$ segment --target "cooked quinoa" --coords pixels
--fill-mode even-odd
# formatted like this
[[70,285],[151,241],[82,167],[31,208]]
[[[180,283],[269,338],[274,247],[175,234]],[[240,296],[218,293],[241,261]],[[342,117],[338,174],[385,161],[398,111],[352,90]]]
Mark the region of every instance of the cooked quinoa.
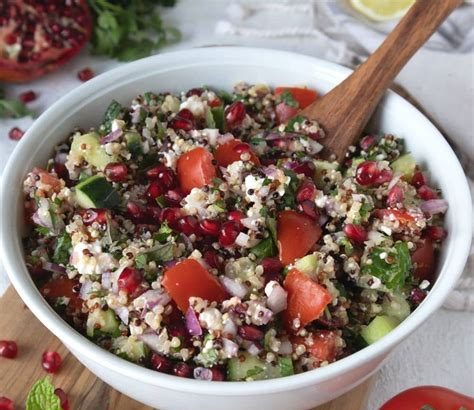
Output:
[[349,148],[343,165],[323,158],[324,132],[317,123],[296,114],[317,97],[314,91],[306,89],[272,89],[265,85],[238,83],[232,93],[201,87],[177,94],[148,92],[136,97],[127,108],[114,100],[105,112],[103,123],[96,128],[74,130],[55,151],[45,168],[33,168],[24,181],[25,217],[33,231],[24,241],[27,267],[46,300],[76,329],[102,347],[127,360],[165,373],[205,380],[256,380],[287,376],[324,366],[374,342],[399,324],[424,300],[434,280],[436,254],[446,233],[442,226],[447,205],[410,154],[404,151],[403,140],[391,134],[362,136],[358,144]]

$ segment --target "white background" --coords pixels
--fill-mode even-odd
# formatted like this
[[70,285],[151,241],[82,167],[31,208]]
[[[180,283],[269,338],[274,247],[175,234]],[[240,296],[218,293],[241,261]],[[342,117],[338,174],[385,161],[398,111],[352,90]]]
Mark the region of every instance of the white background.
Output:
[[[442,385],[474,396],[474,317],[472,313],[453,312],[442,309],[437,312],[393,353],[384,367],[378,374],[369,400],[368,409],[375,410],[386,400],[405,388],[427,384]],[[451,136],[463,141],[464,148],[472,153],[474,124],[473,106],[474,64],[472,53],[460,55],[421,50],[414,57],[397,78],[397,82],[407,89]],[[270,39],[214,35],[215,20],[225,17],[224,9],[227,2],[223,0],[181,0],[177,7],[166,12],[167,19],[179,27],[184,35],[182,42],[165,50],[179,49],[200,46],[238,44],[291,50],[310,55],[320,56],[322,44],[313,38],[288,38]],[[91,57],[84,51],[79,57],[55,73],[28,85],[5,87],[11,97],[24,90],[32,89],[40,93],[40,98],[30,106],[40,112],[62,95],[79,84],[76,74],[79,69],[89,65],[97,74],[119,64],[103,58]],[[31,122],[29,118],[18,120],[0,120],[0,173],[16,144],[7,137],[8,130],[13,126],[27,127]],[[0,295],[4,291],[8,283],[5,271],[0,266]],[[274,23],[281,24],[281,20]]]

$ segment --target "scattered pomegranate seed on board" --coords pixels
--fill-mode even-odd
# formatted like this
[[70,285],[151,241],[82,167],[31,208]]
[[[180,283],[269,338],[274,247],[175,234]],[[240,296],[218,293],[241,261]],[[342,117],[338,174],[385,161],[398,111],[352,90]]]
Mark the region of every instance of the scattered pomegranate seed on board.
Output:
[[1,340],[0,343],[0,357],[2,357],[12,359],[16,357],[18,353],[18,347],[16,343],[16,342],[8,340]]
[[58,352],[52,351],[47,351],[43,353],[42,358],[42,366],[45,371],[49,373],[56,373],[59,369],[62,363],[62,359]]
[[94,72],[88,67],[87,67],[79,71],[77,75],[79,79],[80,80],[84,82],[85,82],[91,79],[95,76]]
[[24,92],[19,95],[19,99],[24,103],[28,103],[37,99],[37,95],[34,91],[30,90]]
[[20,129],[21,128],[15,127],[11,129],[8,134],[9,138],[13,140],[19,140],[23,137],[24,133],[25,132]]

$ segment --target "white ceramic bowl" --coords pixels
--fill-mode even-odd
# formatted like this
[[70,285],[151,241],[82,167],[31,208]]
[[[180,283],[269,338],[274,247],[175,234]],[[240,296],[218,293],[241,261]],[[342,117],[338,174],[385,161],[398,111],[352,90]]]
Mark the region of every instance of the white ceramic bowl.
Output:
[[370,126],[371,130],[391,132],[405,138],[407,146],[421,164],[427,167],[434,184],[441,188],[450,205],[445,219],[449,234],[444,244],[440,260],[438,278],[428,297],[408,319],[381,340],[358,352],[326,367],[285,378],[247,383],[243,382],[208,382],[185,379],[163,374],[129,363],[98,347],[67,325],[43,299],[31,280],[24,263],[21,243],[22,223],[22,182],[27,172],[34,166],[44,165],[51,154],[53,146],[63,140],[73,127],[99,124],[105,108],[112,98],[126,104],[137,94],[148,90],[179,91],[206,84],[221,88],[231,89],[232,85],[242,80],[252,83],[267,83],[273,86],[305,84],[325,93],[350,74],[350,70],[334,64],[298,54],[262,49],[226,47],[189,50],[155,56],[135,62],[105,73],[79,87],[64,97],[38,118],[20,142],[9,161],[4,174],[1,195],[2,208],[1,213],[2,259],[12,282],[20,296],[39,320],[55,334],[83,364],[99,377],[118,390],[148,405],[164,409],[284,409],[307,409],[335,398],[362,382],[378,369],[392,349],[418,327],[440,306],[459,277],[466,261],[471,239],[471,200],[465,176],[452,150],[436,128],[410,104],[390,91],[381,104]]

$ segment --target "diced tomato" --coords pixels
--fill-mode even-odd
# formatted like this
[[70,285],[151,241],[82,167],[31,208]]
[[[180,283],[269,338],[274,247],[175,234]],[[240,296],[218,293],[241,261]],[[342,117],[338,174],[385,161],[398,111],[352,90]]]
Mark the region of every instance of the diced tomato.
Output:
[[38,177],[42,184],[43,184],[47,185],[51,187],[53,191],[58,192],[60,191],[61,187],[61,183],[59,179],[58,178],[42,168],[36,167],[30,172],[34,175]]
[[283,211],[278,214],[277,234],[280,261],[285,265],[292,263],[295,259],[305,256],[319,239],[322,232],[320,226],[311,218],[304,214],[293,211]]
[[[296,269],[292,269],[285,278],[284,283],[284,289],[288,292],[287,301],[287,308],[284,312],[284,319],[286,327],[289,331],[296,331],[303,327],[307,324],[320,317],[327,305],[331,302],[332,298],[328,290],[311,279],[310,277]],[[295,330],[295,319],[299,319],[299,327]]]
[[293,117],[298,113],[298,109],[294,107],[292,107],[282,102],[275,107],[275,111],[276,117],[278,124],[286,123],[289,119]]
[[207,101],[208,106],[214,108],[222,105],[222,101],[218,98],[216,97],[215,99]]
[[316,91],[307,88],[291,87],[275,87],[275,95],[277,96],[281,94],[285,91],[289,91],[293,97],[298,103],[301,110],[312,104],[316,100],[318,96]]
[[380,209],[378,210],[377,211],[377,216],[380,218],[386,217],[390,217],[390,215],[393,215],[395,219],[396,219],[402,224],[409,224],[414,222],[415,218],[407,212],[402,210],[392,209]]
[[209,184],[216,175],[216,170],[213,161],[213,157],[211,153],[204,148],[198,147],[180,156],[177,162],[177,172],[180,186],[184,193],[188,193],[195,187],[199,188]]
[[412,262],[414,265],[416,264],[414,275],[418,278],[422,280],[426,279],[431,281],[433,278],[435,266],[435,254],[433,244],[431,240],[426,239],[423,244],[419,245],[418,246],[411,256]]
[[74,292],[73,289],[76,285],[79,285],[79,281],[71,279],[65,276],[61,276],[55,279],[51,279],[43,285],[40,289],[40,293],[48,300],[52,302],[61,297],[69,298],[69,302],[68,306],[72,308],[79,308],[82,306],[83,300],[79,297],[78,293]]
[[208,272],[200,263],[193,259],[186,259],[166,271],[162,282],[164,287],[182,312],[186,312],[189,306],[189,297],[199,297],[210,302],[220,302],[224,300],[229,296],[215,276]]
[[258,166],[261,164],[258,158],[253,152],[250,147],[249,144],[245,143],[238,139],[232,139],[217,147],[215,154],[215,158],[218,162],[219,166],[226,167],[233,162],[238,161],[243,153],[248,152],[250,156],[249,161]]
[[302,344],[306,347],[306,351],[314,358],[320,362],[326,361],[331,362],[335,360],[337,353],[336,341],[338,337],[336,332],[328,330],[316,330],[307,337],[296,337],[292,338],[292,342],[295,347],[298,345]]

